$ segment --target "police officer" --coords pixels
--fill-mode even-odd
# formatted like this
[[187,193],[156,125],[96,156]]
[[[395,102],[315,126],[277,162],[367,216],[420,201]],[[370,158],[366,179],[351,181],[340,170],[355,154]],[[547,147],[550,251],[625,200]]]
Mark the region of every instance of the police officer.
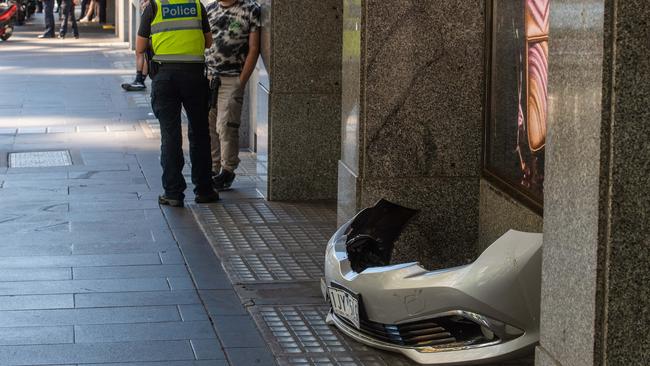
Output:
[[199,0],[151,0],[143,13],[136,43],[136,53],[145,54],[150,37],[154,55],[150,73],[153,77],[151,97],[153,110],[160,123],[161,131],[161,163],[163,171],[162,182],[165,193],[159,196],[159,203],[182,208],[186,184],[182,171],[184,164],[182,145],[181,106],[185,109],[188,119],[188,132],[190,156],[192,164],[192,181],[195,186],[195,202],[200,203],[216,202],[220,196],[212,189],[211,173],[210,137],[208,123],[209,86],[205,73],[204,49],[211,47],[212,37],[205,9]]

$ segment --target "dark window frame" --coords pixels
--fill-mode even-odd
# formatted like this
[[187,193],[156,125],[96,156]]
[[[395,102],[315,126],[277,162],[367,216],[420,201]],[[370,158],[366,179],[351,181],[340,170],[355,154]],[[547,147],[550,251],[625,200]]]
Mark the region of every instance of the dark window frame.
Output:
[[483,139],[481,159],[481,174],[484,179],[522,204],[541,216],[543,213],[543,197],[541,200],[519,185],[513,184],[506,178],[502,176],[495,170],[490,170],[489,163],[489,155],[491,143],[490,138],[490,130],[493,110],[495,102],[492,97],[492,72],[493,66],[492,62],[494,50],[493,43],[495,30],[494,9],[497,0],[487,0],[486,5],[485,14],[486,18],[485,29],[485,93],[483,129]]

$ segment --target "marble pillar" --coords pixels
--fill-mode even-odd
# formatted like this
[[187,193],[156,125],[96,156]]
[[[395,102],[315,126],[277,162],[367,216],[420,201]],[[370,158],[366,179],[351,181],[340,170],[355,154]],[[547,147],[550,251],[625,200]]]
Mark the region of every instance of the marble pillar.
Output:
[[268,198],[272,200],[308,200],[335,199],[337,186],[337,162],[340,156],[341,62],[341,30],[342,0],[305,1],[301,0],[272,0],[272,19],[270,39],[270,90],[268,104]]
[[485,92],[485,1],[422,1],[410,0],[395,2],[372,0],[345,0],[343,25],[342,155],[339,165],[339,190],[338,195],[339,221],[346,221],[360,209],[384,198],[421,211],[396,244],[393,261],[418,260],[430,269],[467,263],[476,256],[479,214],[479,189],[483,111]]
[[650,336],[647,328],[650,323],[650,220],[650,109],[650,10],[646,1],[576,0],[554,0],[551,5],[551,38],[549,52],[549,118],[546,168],[541,323],[541,341],[537,349],[536,364],[541,366],[650,365]]

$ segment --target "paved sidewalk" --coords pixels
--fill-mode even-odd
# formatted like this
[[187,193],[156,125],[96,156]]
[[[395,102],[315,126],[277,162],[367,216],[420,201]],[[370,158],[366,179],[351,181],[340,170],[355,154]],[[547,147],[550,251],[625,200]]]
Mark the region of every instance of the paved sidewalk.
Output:
[[[118,85],[133,75],[133,54],[109,35],[83,33],[80,40],[36,40],[40,27],[25,27],[0,46],[0,365],[82,365],[177,366],[274,365],[274,360],[264,343],[229,343],[234,329],[240,337],[261,339],[189,210],[160,208],[155,199],[160,192],[159,141],[152,118],[147,93],[124,93]],[[7,156],[19,152],[26,154]]]

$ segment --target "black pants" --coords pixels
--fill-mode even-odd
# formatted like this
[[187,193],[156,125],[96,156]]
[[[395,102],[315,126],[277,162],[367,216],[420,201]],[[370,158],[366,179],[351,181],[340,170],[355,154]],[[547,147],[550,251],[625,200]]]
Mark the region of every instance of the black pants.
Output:
[[53,37],[55,33],[54,12],[53,14],[55,0],[43,0],[44,5],[45,17],[45,28],[44,35],[47,36]]
[[64,37],[67,33],[68,21],[71,21],[71,25],[74,37],[78,37],[79,35],[77,24],[74,13],[75,8],[73,0],[63,0],[62,7],[63,19],[61,23],[61,26],[59,34]]
[[87,11],[87,7],[90,2],[90,0],[83,0],[81,1],[80,18],[83,18],[85,15]]
[[185,108],[188,119],[188,133],[190,157],[192,165],[192,181],[195,186],[194,193],[199,194],[212,193],[210,141],[208,119],[208,98],[209,86],[203,70],[203,64],[172,65],[166,64],[160,67],[158,72],[153,79],[151,96],[153,112],[160,122],[161,134],[161,164],[163,171],[162,182],[166,197],[183,200],[186,184],[182,171],[184,164],[182,145],[181,114],[181,105]]

